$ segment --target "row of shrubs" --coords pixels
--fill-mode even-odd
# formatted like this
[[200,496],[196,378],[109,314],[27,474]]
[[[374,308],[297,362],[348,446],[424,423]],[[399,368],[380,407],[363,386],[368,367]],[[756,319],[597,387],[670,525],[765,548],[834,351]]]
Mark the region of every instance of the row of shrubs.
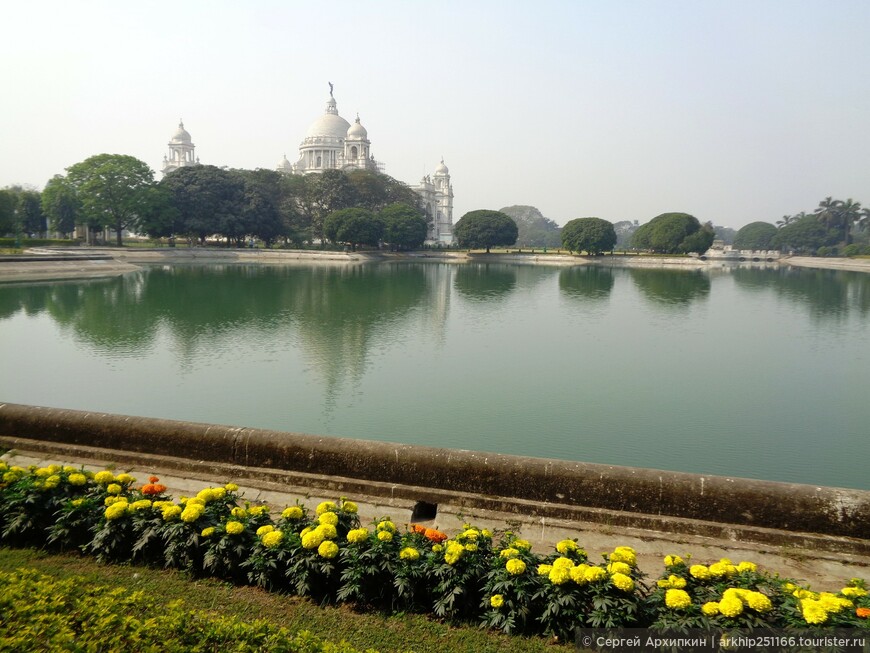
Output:
[[172,500],[156,476],[140,486],[132,476],[57,466],[24,469],[0,464],[0,541],[11,545],[82,551],[103,561],[151,564],[312,598],[323,603],[351,602],[360,607],[384,611],[420,611],[454,622],[474,623],[508,633],[539,634],[570,640],[576,628],[648,627],[657,630],[787,628],[870,628],[870,599],[864,580],[853,578],[837,593],[818,592],[757,568],[753,562],[722,559],[699,565],[688,556],[667,555],[660,577],[648,583],[631,548],[620,545],[594,562],[575,540],[564,539],[549,553],[533,552],[529,542],[510,532],[494,533],[468,525],[454,536],[415,524],[402,528],[386,517],[362,527],[354,502],[343,499],[323,502],[312,512],[305,505],[293,505],[274,515],[268,506],[243,503],[234,484],[204,489],[195,496]]
[[26,247],[49,246],[71,246],[79,244],[80,241],[64,239],[23,238],[19,241],[13,237],[0,238],[0,248],[12,248],[18,245]]
[[348,644],[328,642],[306,631],[295,633],[264,620],[245,621],[186,608],[182,601],[158,603],[141,591],[136,592],[85,583],[79,578],[55,579],[32,570],[19,570],[11,573],[0,572],[0,650],[22,653],[42,653],[54,651],[159,651],[163,653],[211,653],[215,651],[290,653],[360,653]]
[[825,246],[819,247],[816,251],[816,255],[822,257],[845,257],[866,256],[870,255],[870,244],[863,244],[853,243],[841,248],[834,246]]

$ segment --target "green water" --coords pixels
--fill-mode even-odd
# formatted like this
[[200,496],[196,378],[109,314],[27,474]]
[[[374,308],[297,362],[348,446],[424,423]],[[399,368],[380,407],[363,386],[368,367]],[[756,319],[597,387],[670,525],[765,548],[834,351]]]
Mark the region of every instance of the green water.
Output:
[[653,269],[566,268],[499,264],[390,263],[344,265],[156,267],[111,280],[0,285],[0,400],[12,402],[614,464],[870,489],[866,468],[870,457],[870,275],[805,269],[721,269],[709,273]]

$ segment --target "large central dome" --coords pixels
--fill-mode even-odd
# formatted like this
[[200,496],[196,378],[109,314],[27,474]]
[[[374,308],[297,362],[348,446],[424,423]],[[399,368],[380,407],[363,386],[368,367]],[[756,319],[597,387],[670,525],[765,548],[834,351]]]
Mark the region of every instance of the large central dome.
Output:
[[311,124],[306,133],[306,139],[311,138],[324,137],[344,140],[350,127],[350,123],[340,116],[337,111],[335,99],[331,97],[327,103],[326,112]]

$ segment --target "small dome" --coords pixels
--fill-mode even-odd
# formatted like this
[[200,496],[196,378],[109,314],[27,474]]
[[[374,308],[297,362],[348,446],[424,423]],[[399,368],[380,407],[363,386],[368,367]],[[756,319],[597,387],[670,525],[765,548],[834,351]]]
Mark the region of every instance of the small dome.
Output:
[[445,164],[442,157],[440,164],[436,167],[435,172],[436,175],[449,175],[449,170]]
[[184,129],[183,121],[179,121],[179,125],[172,138],[172,142],[191,143],[191,137],[189,133]]
[[280,171],[292,171],[292,165],[287,158],[285,154],[280,162],[278,163],[277,168]]
[[360,120],[358,114],[357,116],[355,122],[350,128],[347,132],[347,138],[350,139],[364,140],[367,139],[367,130],[361,125]]
[[333,97],[327,103],[326,112],[311,124],[306,133],[306,138],[327,137],[331,138],[344,139],[351,125],[337,113],[336,103]]

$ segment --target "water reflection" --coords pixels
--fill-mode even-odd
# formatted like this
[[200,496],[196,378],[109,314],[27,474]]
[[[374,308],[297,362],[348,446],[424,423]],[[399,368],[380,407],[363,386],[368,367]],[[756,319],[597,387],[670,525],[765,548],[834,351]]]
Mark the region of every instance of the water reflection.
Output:
[[614,283],[614,276],[612,271],[609,267],[597,266],[584,266],[561,269],[559,276],[559,288],[566,295],[576,299],[598,301],[606,299],[610,296]]
[[656,304],[678,307],[685,307],[698,299],[706,299],[710,292],[711,284],[708,274],[697,271],[662,269],[650,269],[630,268],[629,273],[636,286],[645,298]]
[[467,263],[457,267],[454,278],[454,286],[459,295],[468,300],[478,302],[486,302],[503,298],[512,292],[516,287],[519,267],[514,265],[491,263]]

